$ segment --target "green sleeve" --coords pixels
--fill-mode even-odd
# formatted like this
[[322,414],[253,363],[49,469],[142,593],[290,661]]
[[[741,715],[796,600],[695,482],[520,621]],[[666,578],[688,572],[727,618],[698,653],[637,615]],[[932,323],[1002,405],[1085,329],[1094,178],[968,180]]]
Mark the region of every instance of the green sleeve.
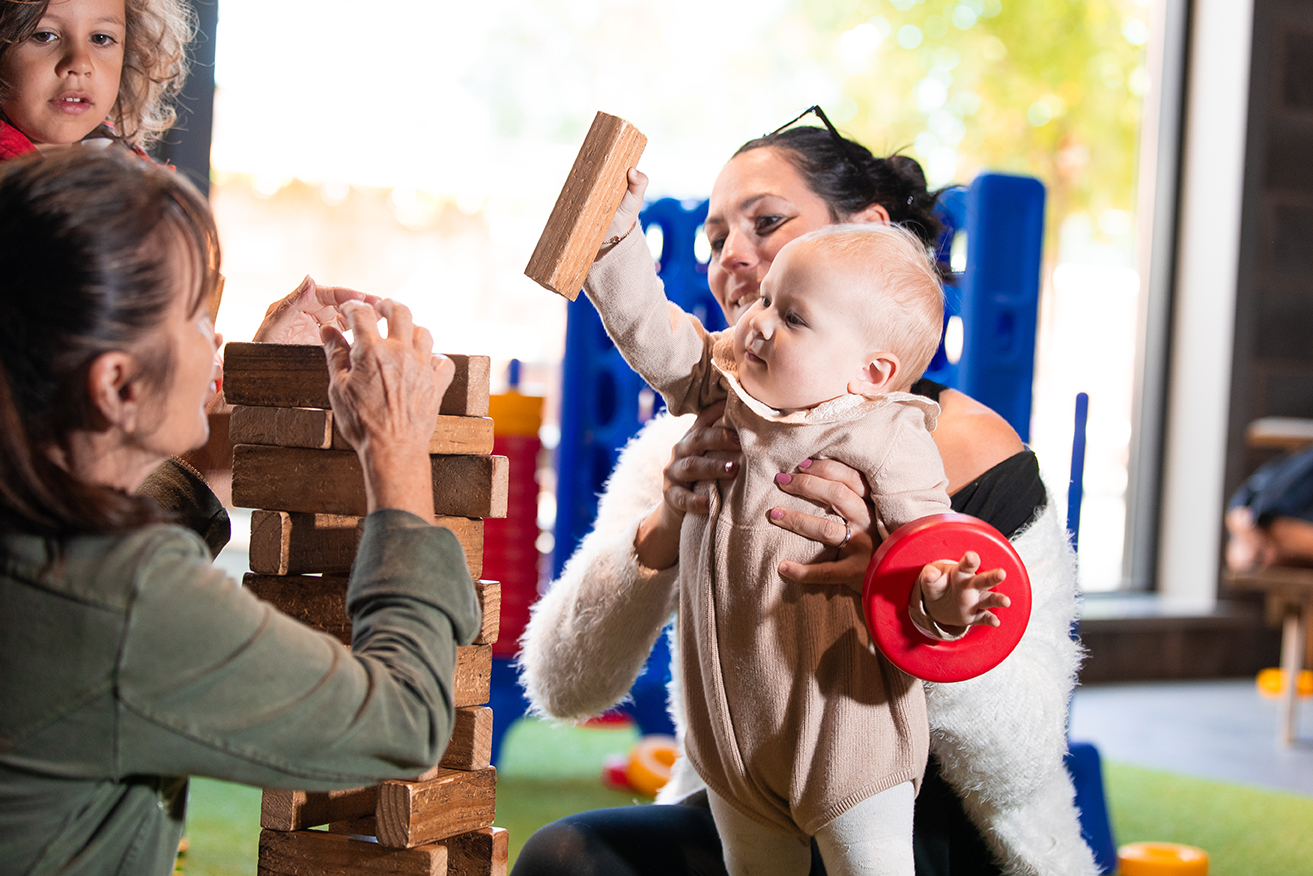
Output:
[[203,775],[253,784],[316,790],[372,783],[384,778],[414,776],[439,760],[453,725],[452,691],[456,644],[470,642],[477,633],[480,612],[457,537],[406,512],[386,510],[368,516],[348,591],[348,608],[354,620],[353,649],[300,624],[255,598],[210,566],[198,542],[176,529],[160,529],[135,559],[137,581],[117,668],[117,774]]

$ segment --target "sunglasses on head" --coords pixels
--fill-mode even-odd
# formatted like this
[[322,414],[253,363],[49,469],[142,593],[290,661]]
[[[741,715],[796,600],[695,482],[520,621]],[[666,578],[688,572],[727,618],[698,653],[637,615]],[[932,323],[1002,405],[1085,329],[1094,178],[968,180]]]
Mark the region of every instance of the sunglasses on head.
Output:
[[766,135],[768,137],[779,133],[787,129],[801,120],[809,114],[815,114],[836,141],[846,143],[846,139],[840,134],[819,105],[813,105],[792,119]]

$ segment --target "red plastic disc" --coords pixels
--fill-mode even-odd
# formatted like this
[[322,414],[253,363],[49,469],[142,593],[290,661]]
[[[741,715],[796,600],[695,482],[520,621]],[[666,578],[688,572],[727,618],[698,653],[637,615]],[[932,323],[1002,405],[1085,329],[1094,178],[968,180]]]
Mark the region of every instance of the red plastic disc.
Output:
[[[997,529],[974,517],[954,512],[927,516],[905,524],[889,536],[874,553],[865,578],[863,601],[867,625],[879,649],[892,663],[909,674],[926,681],[949,682],[971,679],[993,668],[1010,654],[1024,634],[1031,612],[1031,591],[1027,570],[1012,545]],[[942,641],[929,638],[912,624],[907,608],[911,591],[922,568],[929,562],[960,559],[968,549],[980,554],[983,570],[1003,568],[1007,577],[994,590],[1010,597],[1010,607],[992,610],[1002,623],[999,627],[977,625],[957,641]]]

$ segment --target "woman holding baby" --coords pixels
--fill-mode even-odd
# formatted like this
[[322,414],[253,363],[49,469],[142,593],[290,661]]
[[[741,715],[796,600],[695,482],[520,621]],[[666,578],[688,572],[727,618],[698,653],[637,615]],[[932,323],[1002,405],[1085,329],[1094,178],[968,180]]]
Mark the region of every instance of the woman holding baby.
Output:
[[[1073,563],[1060,522],[1039,477],[1036,459],[1001,417],[963,394],[923,380],[911,388],[943,408],[933,438],[942,458],[952,508],[985,519],[1011,538],[1030,571],[1035,601],[1030,627],[1016,651],[995,670],[964,683],[925,686],[931,755],[915,808],[914,849],[917,874],[1097,872],[1081,837],[1064,762],[1066,705],[1073,683],[1079,648],[1067,637],[1076,602]],[[523,679],[535,706],[542,713],[571,720],[601,713],[624,696],[680,599],[677,573],[679,534],[685,514],[707,514],[707,497],[693,490],[696,481],[733,481],[743,466],[736,435],[719,424],[721,409],[711,407],[691,422],[664,415],[651,421],[624,451],[601,502],[597,524],[539,605],[524,638]],[[893,223],[933,242],[940,228],[919,165],[905,157],[878,158],[832,129],[792,128],[746,143],[724,168],[713,186],[706,230],[714,254],[708,268],[711,288],[732,326],[759,299],[762,278],[785,243],[834,223]],[[515,866],[518,876],[555,873],[724,873],[720,844],[701,780],[682,757],[658,805],[586,812],[549,825],[530,838]],[[805,587],[859,587],[878,535],[866,482],[856,470],[831,459],[804,459],[775,477],[780,490],[820,506],[813,515],[782,502],[771,523],[831,548],[834,560],[783,563],[780,575]],[[686,727],[682,692],[675,687],[670,698],[677,727]],[[812,873],[825,872],[813,844]],[[608,237],[621,237],[630,229],[613,227]]]

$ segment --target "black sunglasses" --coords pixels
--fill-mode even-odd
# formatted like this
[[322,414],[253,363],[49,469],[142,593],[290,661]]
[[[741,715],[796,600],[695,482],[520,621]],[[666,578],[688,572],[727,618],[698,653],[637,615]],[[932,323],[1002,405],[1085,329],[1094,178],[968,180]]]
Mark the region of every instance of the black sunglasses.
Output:
[[810,114],[815,114],[837,142],[846,144],[847,140],[840,134],[819,105],[813,105],[792,119],[766,135],[768,137],[773,136],[787,129]]

